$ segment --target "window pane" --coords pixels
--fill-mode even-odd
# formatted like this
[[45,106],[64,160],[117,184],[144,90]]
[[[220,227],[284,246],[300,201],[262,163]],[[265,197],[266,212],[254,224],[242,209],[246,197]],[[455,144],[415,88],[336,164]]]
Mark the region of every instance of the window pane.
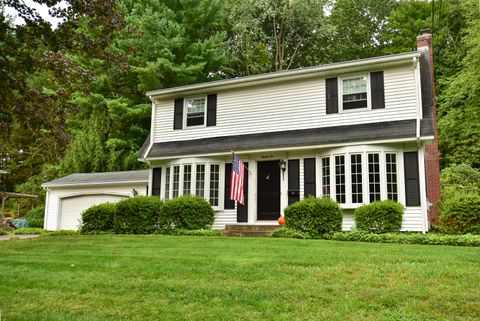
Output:
[[179,193],[179,184],[180,166],[174,166],[173,169],[173,187],[172,196],[173,198],[178,197]]
[[352,203],[362,203],[363,201],[362,175],[362,167],[361,154],[355,154],[351,156],[351,176],[352,198]]
[[219,186],[219,165],[215,165],[214,164],[210,165],[210,204],[213,206],[218,206]]
[[205,179],[205,165],[201,164],[200,164],[196,166],[196,195],[202,197],[204,197]]
[[183,195],[186,195],[191,194],[191,165],[184,165],[184,170],[183,189]]
[[322,158],[322,195],[325,196],[330,196],[330,158],[328,157],[324,157],[326,158]]
[[165,199],[168,200],[170,196],[170,167],[167,167],[166,169],[165,186]]
[[342,154],[341,156],[335,156],[335,175],[336,180],[335,184],[336,190],[336,198],[337,202],[341,203],[345,203],[346,202],[345,197],[346,197],[345,190],[345,158]]
[[367,108],[367,76],[348,79],[344,79],[341,84],[343,84],[342,89],[343,108],[344,110],[360,108]]
[[369,176],[369,196],[370,202],[380,201],[380,177],[379,158],[379,154],[368,154]]
[[187,126],[191,126],[202,125],[204,124],[205,100],[204,98],[203,98],[200,98],[196,99],[187,99],[187,113],[186,117],[187,121]]
[[386,156],[386,163],[387,185],[387,198],[391,200],[398,201],[397,178],[396,154],[392,153],[387,153]]

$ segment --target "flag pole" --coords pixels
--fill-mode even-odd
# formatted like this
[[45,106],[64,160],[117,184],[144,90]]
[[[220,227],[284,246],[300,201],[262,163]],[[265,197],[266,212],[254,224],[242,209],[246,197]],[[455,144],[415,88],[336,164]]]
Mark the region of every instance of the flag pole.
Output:
[[[244,166],[247,170],[249,174],[253,174],[252,173],[248,167],[244,164]],[[232,149],[231,152],[232,154],[236,154],[235,153]]]

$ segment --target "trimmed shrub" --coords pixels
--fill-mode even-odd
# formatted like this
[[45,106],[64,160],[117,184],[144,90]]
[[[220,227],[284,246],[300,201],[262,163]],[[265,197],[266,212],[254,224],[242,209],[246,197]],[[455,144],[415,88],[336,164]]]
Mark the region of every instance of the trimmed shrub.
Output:
[[28,223],[28,227],[33,228],[43,228],[44,226],[44,221],[45,209],[43,206],[30,210],[25,217]]
[[342,212],[339,204],[327,197],[317,198],[309,197],[301,201],[294,203],[285,209],[285,226],[292,229],[302,232],[313,233],[326,233],[341,230],[342,220]]
[[356,224],[356,228],[360,230],[377,233],[382,233],[398,231],[401,229],[402,221],[404,210],[403,206],[399,203],[391,200],[386,200],[384,201],[379,201],[359,207],[354,211],[354,217]]
[[209,229],[214,221],[214,211],[212,207],[203,197],[186,195],[167,201],[161,209],[160,224],[160,228],[167,231],[174,229],[186,229],[190,230],[199,229]]
[[104,203],[97,205],[95,205],[85,210],[82,214],[82,221],[80,225],[80,231],[82,232],[109,231],[113,230],[113,223],[116,210],[116,204],[112,203]]
[[469,193],[465,194],[458,194],[442,201],[441,206],[440,223],[441,221],[441,230],[448,233],[455,234],[466,234],[464,233],[480,234],[480,195],[476,194]]
[[161,208],[163,207],[163,202],[156,196],[138,196],[129,198],[116,203],[116,209],[113,222],[113,228],[116,233],[149,234],[154,232],[158,228]]
[[272,232],[271,236],[275,238],[288,238],[307,239],[312,238],[311,233],[301,232],[297,230],[286,227],[282,227],[277,229],[276,229]]
[[45,230],[41,228],[20,228],[13,231],[13,234],[19,235],[32,234],[40,234],[40,235],[49,233]]
[[196,229],[192,230],[184,229],[177,229],[173,230],[169,230],[167,234],[167,235],[178,236],[221,236],[222,231],[221,230],[203,229]]

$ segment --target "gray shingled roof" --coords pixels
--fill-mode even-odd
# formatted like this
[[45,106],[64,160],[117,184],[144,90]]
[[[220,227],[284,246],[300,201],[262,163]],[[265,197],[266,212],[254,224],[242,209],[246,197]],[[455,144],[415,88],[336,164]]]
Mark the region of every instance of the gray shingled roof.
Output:
[[149,172],[148,170],[136,170],[134,171],[121,171],[115,172],[93,173],[77,173],[66,176],[46,183],[41,186],[45,187],[66,186],[84,185],[95,184],[109,184],[109,183],[113,184],[135,182],[148,182]]
[[306,147],[334,144],[348,144],[353,142],[366,141],[372,141],[380,139],[415,139],[416,135],[416,119],[411,120],[395,121],[331,127],[300,130],[295,130],[254,134],[219,137],[182,141],[178,141],[159,143],[155,143],[147,156],[148,158],[165,157],[176,157],[190,155],[228,152],[232,150],[239,152],[243,151],[269,149],[275,148]]

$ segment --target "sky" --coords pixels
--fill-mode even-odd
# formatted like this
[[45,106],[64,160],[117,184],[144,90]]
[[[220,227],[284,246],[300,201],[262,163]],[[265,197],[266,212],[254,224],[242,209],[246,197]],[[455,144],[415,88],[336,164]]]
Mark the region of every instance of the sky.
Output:
[[[49,15],[48,11],[48,7],[45,5],[41,5],[37,3],[32,0],[24,0],[24,3],[31,7],[35,8],[37,11],[42,17],[44,19],[50,22],[51,23],[53,28],[56,28],[59,22],[61,22],[61,19],[55,18]],[[15,24],[19,25],[24,23],[23,19],[17,16],[17,12],[13,9],[7,6],[5,9],[6,13],[14,19],[14,24]],[[66,3],[62,1],[59,5],[64,7]]]

